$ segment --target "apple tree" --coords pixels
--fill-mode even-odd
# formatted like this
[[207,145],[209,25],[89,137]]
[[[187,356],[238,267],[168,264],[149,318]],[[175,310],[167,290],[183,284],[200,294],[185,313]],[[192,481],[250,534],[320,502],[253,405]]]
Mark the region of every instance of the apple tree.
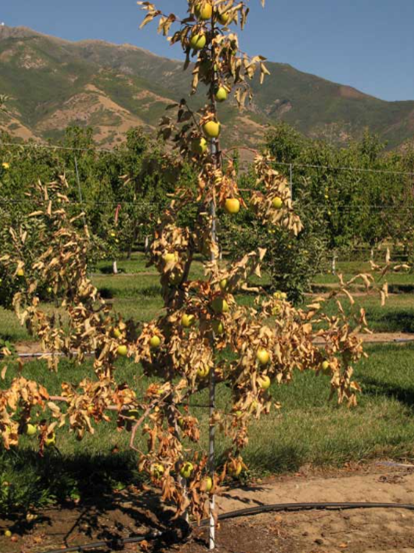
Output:
[[[119,429],[130,433],[130,447],[137,452],[139,468],[162,494],[163,501],[175,506],[177,517],[187,512],[199,522],[227,476],[237,477],[245,467],[241,453],[249,440],[249,420],[268,414],[276,402],[271,392],[271,383],[290,383],[296,371],[330,372],[332,394],[353,406],[358,386],[352,379],[354,363],[363,355],[362,344],[338,302],[339,311],[334,317],[323,314],[323,299],[317,299],[303,309],[296,309],[283,294],[270,295],[248,281],[252,275],[260,276],[260,265],[267,252],[261,246],[230,265],[219,261],[216,234],[217,219],[224,210],[231,215],[248,208],[238,189],[234,164],[223,157],[219,139],[221,128],[216,104],[233,99],[241,105],[251,96],[248,82],[258,69],[263,79],[267,73],[263,58],[240,53],[235,28],[246,24],[249,2],[229,0],[183,0],[185,15],[163,14],[150,2],[138,2],[145,11],[144,25],[157,18],[159,31],[182,48],[186,56],[185,67],[192,69],[194,94],[201,82],[207,90],[207,104],[195,113],[185,98],[161,120],[160,132],[178,155],[164,157],[171,170],[190,163],[197,174],[196,186],[177,186],[154,232],[149,261],[159,272],[165,306],[158,318],[143,325],[123,320],[101,297],[87,275],[87,263],[91,241],[88,231],[68,212],[68,185],[63,177],[50,185],[35,184],[31,196],[37,207],[28,219],[39,231],[40,250],[34,259],[24,247],[29,237],[24,227],[11,231],[11,251],[0,259],[5,271],[22,270],[22,285],[12,300],[19,319],[53,356],[48,357],[50,368],[58,370],[59,353],[83,363],[87,354],[93,354],[93,375],[87,367],[81,382],[64,382],[59,396],[49,394],[48,390],[17,372],[9,389],[0,391],[0,432],[6,449],[18,445],[21,434],[36,429],[41,454],[56,438],[56,428],[66,427],[81,440],[110,420],[109,413],[115,413]],[[248,202],[260,223],[298,235],[303,225],[294,210],[286,178],[274,169],[272,157],[266,153],[257,156],[254,163],[255,187]],[[223,432],[230,441],[221,470],[215,470],[208,455],[188,445],[200,441],[201,425],[190,403],[191,396],[210,387],[210,428]],[[136,361],[137,373],[151,381],[142,397],[132,384],[119,379],[117,368],[120,356]],[[38,290],[48,282],[66,319],[41,309]],[[231,389],[231,401],[224,410],[214,406],[214,387],[224,383]],[[190,271],[196,254],[203,255],[204,278],[190,279]],[[257,295],[252,306],[241,306],[237,293],[246,289]],[[363,311],[357,316],[360,329],[366,325]],[[361,277],[370,285],[369,276]]]

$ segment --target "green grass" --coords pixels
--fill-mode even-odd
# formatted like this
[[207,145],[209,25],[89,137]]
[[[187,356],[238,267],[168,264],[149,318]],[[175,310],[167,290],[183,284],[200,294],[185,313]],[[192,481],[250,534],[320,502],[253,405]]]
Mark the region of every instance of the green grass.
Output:
[[[119,260],[118,265],[120,272],[117,276],[112,274],[112,264],[107,262],[100,262],[91,274],[92,281],[98,288],[105,299],[126,319],[133,318],[137,321],[147,322],[160,314],[163,306],[159,278],[154,267],[146,267],[146,257],[141,253],[134,253],[130,260],[124,259]],[[401,285],[405,283],[413,286],[413,292],[396,294],[391,295],[385,306],[381,307],[378,296],[362,297],[356,297],[356,308],[364,307],[367,313],[368,320],[371,330],[378,332],[414,332],[414,275],[389,275]],[[14,342],[31,339],[25,329],[20,326],[14,314],[0,308],[0,338],[8,339]],[[203,274],[203,268],[200,260],[196,260],[191,271],[191,278],[201,278]],[[252,305],[253,295],[241,294],[236,298],[241,305]],[[337,282],[337,277],[328,274],[318,277],[317,282]],[[262,279],[252,277],[252,283],[265,285],[269,283],[269,278],[265,273]],[[351,262],[347,264],[352,275],[358,273],[358,262]],[[327,314],[334,314],[336,306],[333,301],[326,305]],[[346,311],[350,312],[349,302],[344,298],[344,307]],[[53,309],[52,305],[43,306],[49,310]]]
[[[356,378],[363,388],[357,407],[352,409],[329,402],[329,378],[298,373],[292,385],[272,386],[272,396],[282,404],[282,409],[251,424],[251,440],[244,455],[252,475],[297,471],[301,465],[310,463],[316,466],[340,466],[347,461],[379,458],[414,459],[414,382],[413,377],[414,345],[390,346],[368,346],[369,358],[360,362],[356,368]],[[41,506],[51,501],[63,502],[67,497],[87,497],[91,491],[95,494],[106,493],[139,479],[136,456],[128,448],[129,433],[117,433],[115,421],[101,426],[95,435],[88,435],[81,443],[62,429],[58,431],[58,451],[48,451],[42,460],[36,453],[35,440],[24,437],[21,449],[9,452],[0,450],[0,506],[7,511],[32,503]],[[130,261],[120,261],[119,266],[128,274],[106,275],[105,263],[98,266],[92,278],[104,295],[125,318],[133,317],[140,321],[149,321],[161,312],[162,306],[158,277],[148,273],[143,255],[136,253]],[[399,294],[391,297],[384,309],[376,297],[356,297],[357,307],[365,306],[373,331],[414,331],[414,294]],[[59,393],[63,381],[78,383],[85,377],[94,377],[91,360],[80,366],[63,359],[58,373],[48,371],[44,362],[34,361],[24,365],[21,374],[46,386],[51,393]],[[117,380],[128,381],[140,396],[148,384],[148,380],[142,376],[141,367],[130,360],[118,360]],[[16,341],[29,338],[12,313],[0,311],[0,337]],[[194,411],[201,419],[202,434],[200,448],[206,450],[209,421],[205,408],[197,407]],[[223,409],[230,409],[228,388],[218,386],[218,406]],[[10,365],[5,381],[0,382],[0,387],[7,387],[17,372],[17,366]],[[194,404],[207,404],[207,391],[191,396]],[[228,444],[226,439],[218,438],[217,449],[219,458]],[[251,304],[254,296],[241,295],[237,297],[239,304]],[[194,276],[202,275],[199,261],[195,265]],[[334,313],[335,307],[333,302],[327,304],[328,313]],[[12,481],[13,485],[2,489],[1,484]],[[52,305],[45,304],[45,309],[53,309]]]
[[[251,473],[257,475],[298,470],[300,466],[310,463],[315,466],[340,466],[349,461],[364,461],[375,458],[414,459],[414,382],[412,376],[414,356],[414,346],[375,346],[367,348],[370,356],[356,367],[356,378],[363,388],[357,407],[350,409],[333,401],[329,402],[329,377],[298,373],[292,384],[280,386],[273,384],[271,391],[275,401],[282,402],[282,409],[251,423],[251,440],[244,454]],[[72,495],[87,498],[91,491],[95,496],[138,480],[135,455],[128,448],[129,433],[115,431],[115,422],[101,425],[95,435],[87,435],[81,443],[63,429],[57,431],[58,452],[49,450],[42,461],[35,453],[35,440],[25,437],[20,450],[0,453],[0,481],[15,482],[10,490],[17,505],[29,501],[43,505],[50,499],[61,501]],[[24,365],[23,375],[45,385],[53,392],[58,392],[62,381],[66,379],[77,382],[87,375],[92,376],[91,363],[86,363],[81,367],[64,360],[58,373],[49,372],[43,362],[37,361]],[[119,360],[119,381],[129,380],[139,396],[148,384],[148,380],[142,378],[140,367],[128,360]],[[193,411],[201,418],[202,437],[200,447],[204,450],[207,444],[208,416],[205,408],[199,407]],[[218,407],[226,410],[230,408],[228,388],[218,386]],[[190,400],[195,404],[207,404],[207,391],[202,391]],[[216,442],[219,460],[228,442],[220,436]],[[7,386],[15,373],[17,368],[10,370],[3,385]],[[96,485],[91,487],[89,479],[91,473]],[[138,444],[145,448],[142,440]]]

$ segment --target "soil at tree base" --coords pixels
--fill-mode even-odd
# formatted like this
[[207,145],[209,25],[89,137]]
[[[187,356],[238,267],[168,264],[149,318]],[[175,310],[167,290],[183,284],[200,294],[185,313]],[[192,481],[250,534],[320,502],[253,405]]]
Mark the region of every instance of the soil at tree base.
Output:
[[[344,551],[351,553],[414,553],[414,512],[401,509],[383,509],[361,510],[347,511],[310,511],[294,513],[271,513],[224,521],[218,530],[217,551],[223,553],[332,553]],[[128,546],[125,551],[157,551],[191,553],[206,552],[206,529],[196,529],[188,540],[184,542],[184,527],[168,519],[168,514],[161,509],[157,498],[148,493],[137,496],[136,490],[128,490],[103,500],[98,504],[48,510],[38,514],[38,519],[32,528],[14,525],[12,521],[0,520],[0,553],[35,553],[103,540],[144,534],[150,530],[172,528],[166,543],[160,542]],[[293,476],[268,479],[250,486],[228,490],[220,500],[220,508],[222,512],[270,503],[326,501],[354,501],[414,503],[414,466],[397,467],[376,464],[363,466],[350,466],[343,471],[317,472],[305,469]],[[10,528],[17,537],[16,543],[3,536],[5,528]]]

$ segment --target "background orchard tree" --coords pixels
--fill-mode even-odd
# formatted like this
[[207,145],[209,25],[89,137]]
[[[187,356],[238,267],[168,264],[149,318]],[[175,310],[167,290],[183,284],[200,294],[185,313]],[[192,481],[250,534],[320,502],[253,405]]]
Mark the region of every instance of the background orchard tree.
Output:
[[[208,104],[194,113],[185,99],[175,106],[176,115],[162,118],[160,134],[173,145],[174,155],[163,158],[171,172],[190,165],[197,174],[196,186],[178,185],[157,225],[150,250],[150,263],[159,270],[165,306],[158,319],[143,325],[124,320],[107,305],[89,279],[86,266],[92,241],[82,213],[74,215],[69,212],[68,184],[64,176],[47,186],[36,184],[30,194],[37,207],[27,218],[35,233],[23,225],[11,231],[11,250],[0,258],[1,270],[10,278],[22,279],[12,301],[17,314],[32,334],[39,337],[45,350],[57,354],[47,358],[51,369],[57,370],[60,352],[82,364],[87,354],[94,354],[94,371],[79,382],[66,381],[59,396],[53,396],[43,387],[17,373],[9,389],[0,391],[0,431],[6,448],[18,445],[21,434],[34,431],[38,436],[40,453],[56,441],[55,428],[66,425],[80,440],[109,420],[108,412],[115,411],[119,429],[130,433],[130,447],[138,452],[140,470],[161,490],[163,501],[176,507],[176,516],[188,513],[198,521],[213,508],[212,496],[219,493],[227,476],[237,477],[245,467],[241,452],[249,441],[248,421],[269,412],[277,402],[269,392],[270,383],[290,383],[295,370],[331,374],[332,393],[353,406],[358,385],[352,381],[353,365],[363,354],[361,342],[340,307],[335,317],[322,314],[323,299],[317,299],[304,309],[295,309],[282,293],[268,294],[248,282],[252,275],[260,276],[260,265],[267,251],[261,246],[229,265],[219,262],[215,226],[223,210],[232,216],[249,205],[261,223],[299,236],[303,225],[294,210],[287,179],[274,168],[274,161],[267,152],[257,156],[254,163],[255,186],[247,203],[238,190],[235,164],[221,151],[219,139],[221,128],[216,105],[233,97],[241,106],[250,95],[248,81],[258,69],[263,79],[267,72],[261,57],[250,58],[239,51],[235,26],[244,27],[248,13],[247,2],[230,0],[182,0],[187,12],[181,20],[175,14],[163,14],[151,2],[138,2],[146,12],[145,24],[158,17],[160,31],[174,44],[180,44],[186,56],[185,67],[192,67],[194,93],[200,82],[207,86]],[[210,386],[210,428],[222,431],[230,439],[223,466],[217,471],[206,454],[188,445],[199,442],[201,430],[189,400],[197,392]],[[118,380],[117,359],[127,356],[137,362],[137,374],[152,377],[144,396],[139,397],[133,383]],[[46,285],[51,288],[57,303],[65,312],[65,320],[40,308],[39,291]],[[214,406],[214,386],[224,383],[231,389],[231,403],[223,410]],[[204,279],[190,280],[190,270],[196,252],[204,257]],[[239,305],[237,295],[242,289],[257,293],[252,307]],[[137,443],[138,431],[147,438],[146,449]],[[363,310],[358,315],[359,328],[366,326]],[[30,241],[37,240],[36,256],[31,252]],[[315,345],[315,335],[323,341],[323,348]],[[370,285],[369,276],[361,276]]]

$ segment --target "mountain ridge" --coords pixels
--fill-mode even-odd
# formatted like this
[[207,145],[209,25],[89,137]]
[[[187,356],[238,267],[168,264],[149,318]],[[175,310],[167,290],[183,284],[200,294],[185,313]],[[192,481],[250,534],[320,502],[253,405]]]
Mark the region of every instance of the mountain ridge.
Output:
[[[0,92],[10,96],[9,113],[0,114],[0,127],[15,136],[45,140],[60,139],[66,125],[92,126],[98,143],[107,146],[113,146],[122,141],[125,133],[130,128],[138,125],[153,133],[167,105],[178,101],[189,93],[191,74],[182,70],[182,61],[161,57],[147,50],[131,44],[115,44],[97,39],[88,39],[75,42],[41,33],[26,27],[14,27],[0,26]],[[340,144],[361,136],[365,128],[377,133],[394,148],[414,140],[414,100],[388,102],[364,93],[350,86],[334,82],[296,69],[289,64],[267,62],[271,75],[261,87],[255,79],[251,85],[255,95],[253,104],[239,113],[233,100],[220,107],[220,118],[224,124],[225,131],[223,137],[225,142],[255,146],[262,140],[269,126],[279,121],[285,121],[306,135],[316,138],[327,138]],[[191,101],[195,108],[201,107],[203,100],[194,96]]]

